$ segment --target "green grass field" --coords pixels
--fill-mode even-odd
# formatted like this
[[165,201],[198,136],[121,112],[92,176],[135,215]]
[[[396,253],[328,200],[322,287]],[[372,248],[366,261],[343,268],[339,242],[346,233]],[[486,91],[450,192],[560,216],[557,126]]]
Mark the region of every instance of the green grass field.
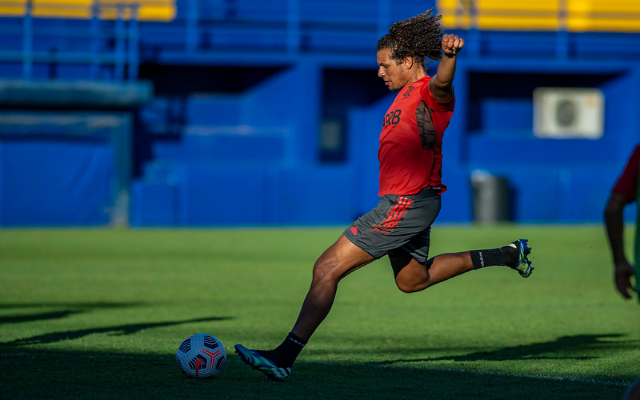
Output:
[[[640,373],[640,306],[637,301],[625,301],[614,291],[610,257],[602,226],[516,226],[477,227],[436,225],[432,232],[432,255],[469,249],[495,247],[521,237],[529,237],[536,269],[528,280],[502,266],[468,273],[419,293],[405,294],[396,289],[387,259],[376,261],[342,281],[334,308],[301,355],[288,381],[275,384],[245,366],[233,352],[234,343],[261,349],[279,344],[292,326],[309,285],[313,261],[338,237],[342,229],[98,230],[0,230],[0,397],[9,399],[78,398],[105,399],[286,398],[449,399],[620,399],[627,387]],[[208,380],[185,379],[174,363],[175,352],[182,340],[193,333],[211,333],[227,347],[228,361],[220,377]]]

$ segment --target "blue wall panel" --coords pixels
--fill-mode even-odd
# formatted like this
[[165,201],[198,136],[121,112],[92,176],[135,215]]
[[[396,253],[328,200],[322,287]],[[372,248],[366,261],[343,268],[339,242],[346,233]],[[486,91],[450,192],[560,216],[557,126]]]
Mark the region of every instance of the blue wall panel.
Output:
[[176,186],[168,183],[150,183],[137,181],[132,184],[131,197],[132,195],[131,225],[135,227],[172,227],[178,225],[177,216],[177,197],[178,195]]
[[356,210],[357,181],[353,170],[336,167],[277,166],[257,165],[250,166],[202,165],[190,165],[182,164],[171,167],[174,184],[137,182],[133,185],[134,209],[132,213],[132,225],[137,226],[208,226],[243,225],[250,226],[273,225],[345,225],[360,215]]
[[537,139],[532,136],[528,138],[509,137],[505,138],[500,138],[477,136],[471,136],[467,138],[467,147],[466,162],[473,167],[490,167],[508,164],[516,168],[539,165],[537,166],[575,167],[595,165],[609,166],[618,159],[614,134],[608,134],[601,139],[595,140],[581,139]]
[[240,120],[242,124],[277,127],[281,127],[294,121],[293,117],[299,117],[299,109],[305,102],[311,100],[299,96],[308,96],[302,84],[304,80],[304,71],[296,68],[288,68],[264,81],[247,91],[243,99],[243,106]]
[[229,126],[236,125],[240,123],[241,108],[243,104],[239,96],[233,95],[209,95],[198,94],[190,96],[187,100],[186,108],[186,123],[189,125],[208,125]]
[[38,142],[20,141],[4,141],[2,148],[2,185],[0,189],[3,199],[0,223],[5,226],[39,225],[106,225],[110,221],[108,209],[112,202],[111,192],[113,152],[109,145],[104,143],[53,141]]
[[613,182],[612,177],[615,177],[617,171],[609,170],[603,170],[588,168],[570,170],[562,170],[559,174],[560,189],[559,198],[560,211],[558,221],[564,223],[597,222],[601,222],[603,218],[604,207],[610,195],[610,186]]
[[440,223],[444,222],[449,223],[462,223],[471,221],[473,218],[473,196],[470,178],[467,170],[450,165],[445,167],[443,174],[443,181],[447,186],[447,191],[442,194],[442,207],[437,220]]
[[156,142],[153,147],[153,153],[156,158],[167,161],[190,162],[194,163],[247,162],[253,163],[279,160],[283,158],[286,150],[285,132],[257,132],[250,130],[245,134],[229,128],[221,128],[217,130],[202,130],[202,133],[185,133],[175,140],[165,140],[161,142]]
[[297,167],[282,168],[280,173],[277,204],[278,222],[283,224],[304,225],[312,224],[327,225],[343,225],[349,223],[360,215],[356,212],[357,182],[355,172],[351,168],[331,167]]
[[260,225],[264,219],[265,211],[263,205],[263,200],[265,196],[265,175],[259,168],[251,167],[214,165],[180,165],[176,171],[180,177],[178,188],[178,223],[183,226],[233,225]]
[[480,113],[483,117],[483,126],[479,128],[497,136],[506,135],[512,137],[524,134],[531,135],[531,129],[533,125],[533,98],[526,99],[506,97],[500,98],[498,97],[494,98],[490,97],[482,101]]
[[509,174],[501,174],[508,178],[512,191],[513,216],[515,221],[527,223],[546,223],[558,221],[560,213],[559,207],[560,200],[559,179],[557,171],[553,169],[533,168],[521,168]]
[[[141,60],[158,87],[157,108],[142,116],[138,136],[152,136],[138,162],[143,175],[132,187],[131,224],[138,226],[197,226],[285,224],[346,224],[376,205],[378,181],[377,149],[382,117],[395,95],[373,91],[368,77],[375,79],[375,42],[391,23],[429,8],[424,2],[380,2],[356,19],[321,2],[303,3],[302,25],[292,24],[295,35],[287,37],[287,1],[266,5],[260,2],[203,4],[200,24],[183,29],[188,2],[178,1],[179,17],[175,24],[141,24]],[[566,60],[559,56],[557,32],[475,32],[458,32],[470,39],[460,59],[456,80],[457,108],[444,139],[443,180],[449,187],[438,222],[468,222],[474,218],[470,175],[478,168],[509,179],[513,219],[517,222],[598,222],[609,191],[633,145],[640,141],[640,62],[636,35],[571,34],[572,46]],[[4,141],[0,143],[0,223],[104,224],[108,219],[106,208],[113,202],[112,182],[113,152],[107,144],[44,140],[38,142],[63,161],[56,163],[34,143]],[[533,134],[533,89],[540,87],[598,87],[605,95],[605,136],[596,140],[557,140],[536,138]],[[56,50],[84,53],[85,62],[62,62],[56,59],[34,63],[32,77],[46,79],[85,79],[90,73],[90,51],[86,39],[70,39]],[[321,136],[324,121],[337,117],[344,142],[339,158],[324,158]],[[114,78],[114,48],[102,49],[106,60],[95,78]],[[3,78],[22,78],[23,66],[19,62],[0,64]],[[608,41],[616,51],[604,62],[600,56]],[[45,38],[35,46],[48,52],[56,46]],[[354,10],[367,2],[359,0],[342,6]],[[46,191],[48,204],[42,205],[36,200]],[[9,44],[4,50],[21,50],[21,45]],[[252,72],[253,66],[270,71]],[[435,73],[436,63],[428,71]]]

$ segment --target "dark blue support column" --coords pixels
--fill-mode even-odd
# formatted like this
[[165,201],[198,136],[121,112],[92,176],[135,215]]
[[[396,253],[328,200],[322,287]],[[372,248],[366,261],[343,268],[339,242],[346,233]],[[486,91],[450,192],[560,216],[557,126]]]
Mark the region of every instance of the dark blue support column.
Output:
[[391,14],[391,7],[390,0],[378,0],[378,17],[377,28],[378,38],[380,38],[386,34],[392,22],[389,17]]
[[114,168],[113,197],[113,203],[111,211],[111,226],[124,227],[129,226],[130,194],[132,163],[132,116],[128,113],[114,114],[113,118],[118,120],[118,125],[113,131],[111,135],[113,147],[114,159],[113,164]]
[[299,0],[288,0],[287,27],[287,41],[286,39],[287,53],[294,54],[300,50],[301,33],[300,28],[300,17]]
[[125,43],[127,34],[124,17],[125,19],[126,5],[122,3],[118,3],[116,11],[115,32],[116,43],[115,44],[115,56],[114,79],[120,81],[124,79],[124,67],[126,59]]
[[556,55],[557,59],[562,60],[566,60],[569,56],[569,36],[567,23],[568,15],[567,4],[567,0],[560,0],[558,10],[558,29],[556,41]]
[[91,56],[90,75],[90,79],[95,80],[98,78],[99,71],[100,65],[100,32],[99,15],[100,11],[99,9],[98,0],[94,0],[91,7],[91,20],[90,24],[91,38]]
[[138,24],[139,10],[139,4],[131,4],[131,15],[129,21],[129,25],[128,50],[129,54],[128,59],[128,67],[127,80],[132,81],[137,80],[138,76],[139,58],[139,28]]
[[470,1],[467,12],[468,12],[469,22],[468,39],[464,42],[469,44],[467,51],[470,57],[475,58],[480,57],[482,44],[481,41],[482,40],[478,22],[478,13],[477,6],[475,1]]
[[32,0],[27,0],[25,4],[25,15],[23,19],[23,79],[32,79],[33,61],[33,23],[32,14],[33,4]]
[[199,34],[198,21],[198,9],[199,5],[198,0],[188,0],[187,8],[186,27],[186,43],[185,43],[187,52],[192,53],[197,51],[199,42],[198,38]]

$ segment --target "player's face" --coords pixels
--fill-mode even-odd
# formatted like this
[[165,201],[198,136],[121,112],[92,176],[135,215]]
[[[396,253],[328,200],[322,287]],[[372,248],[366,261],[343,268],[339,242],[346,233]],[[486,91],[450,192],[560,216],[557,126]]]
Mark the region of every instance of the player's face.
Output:
[[404,63],[397,64],[397,61],[391,58],[391,51],[388,49],[382,49],[377,52],[377,62],[379,66],[378,71],[378,76],[383,79],[385,84],[389,89],[391,91],[396,91],[401,89],[408,83],[407,70]]

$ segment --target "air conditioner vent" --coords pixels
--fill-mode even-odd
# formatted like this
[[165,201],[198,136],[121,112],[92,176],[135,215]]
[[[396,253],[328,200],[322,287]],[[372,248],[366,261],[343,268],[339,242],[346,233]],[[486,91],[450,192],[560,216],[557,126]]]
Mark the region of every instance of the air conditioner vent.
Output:
[[571,138],[598,139],[604,134],[604,97],[602,91],[596,88],[563,88],[541,87],[535,89],[533,94],[534,106],[534,136],[544,138],[556,138],[560,139]]

